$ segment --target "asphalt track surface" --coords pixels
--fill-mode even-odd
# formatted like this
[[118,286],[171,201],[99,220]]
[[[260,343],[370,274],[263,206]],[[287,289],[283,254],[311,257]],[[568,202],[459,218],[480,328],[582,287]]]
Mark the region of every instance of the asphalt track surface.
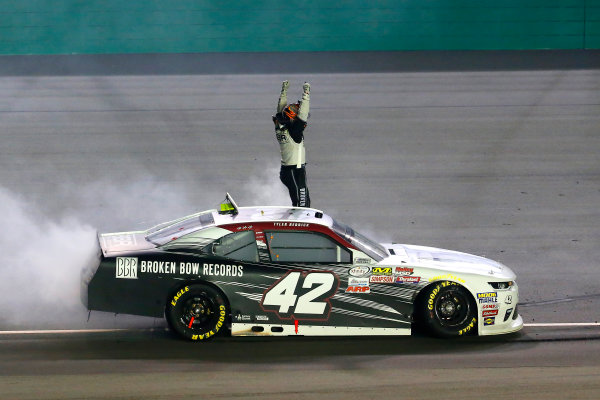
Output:
[[[312,83],[311,116],[306,134],[309,187],[313,205],[379,239],[447,248],[478,254],[503,262],[517,272],[525,329],[514,335],[449,341],[423,337],[375,338],[222,338],[200,345],[178,340],[165,330],[162,321],[92,313],[90,320],[82,309],[63,319],[38,323],[35,318],[15,321],[13,293],[3,289],[0,327],[0,398],[5,399],[207,398],[344,399],[349,397],[473,399],[477,398],[566,399],[597,399],[600,392],[600,264],[600,66],[591,67],[457,70],[351,72],[335,71],[178,74],[37,74],[0,76],[0,182],[4,201],[16,199],[35,211],[36,220],[48,219],[57,227],[90,226],[103,232],[133,229],[218,205],[228,190],[241,205],[290,203],[278,178],[278,150],[270,121],[282,78],[291,80],[291,100],[305,79]],[[44,329],[92,329],[112,329],[94,332],[40,333]],[[0,225],[3,232],[21,230],[13,221]],[[16,250],[26,251],[27,238],[21,238]]]

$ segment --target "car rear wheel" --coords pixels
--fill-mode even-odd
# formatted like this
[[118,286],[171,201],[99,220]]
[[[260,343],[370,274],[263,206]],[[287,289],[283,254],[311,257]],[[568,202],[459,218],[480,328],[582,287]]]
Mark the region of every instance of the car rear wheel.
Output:
[[423,322],[430,332],[439,337],[449,337],[462,336],[476,333],[477,329],[477,309],[471,295],[465,288],[454,282],[448,281],[441,281],[427,288],[424,297],[422,316]]
[[166,317],[170,327],[180,335],[187,339],[197,341],[203,341],[211,339],[223,330],[228,313],[228,308],[226,300],[223,294],[216,289],[210,286],[197,284],[183,286],[173,295],[169,298],[166,309]]

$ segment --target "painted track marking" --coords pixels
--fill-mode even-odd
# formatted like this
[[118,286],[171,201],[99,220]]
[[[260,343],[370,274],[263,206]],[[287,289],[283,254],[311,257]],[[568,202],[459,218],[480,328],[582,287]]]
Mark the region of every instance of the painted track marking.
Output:
[[0,335],[23,334],[61,334],[84,333],[102,333],[109,332],[130,331],[139,330],[137,329],[90,329],[68,330],[24,330],[4,331],[0,331]]
[[524,324],[524,327],[575,327],[596,326],[600,326],[600,323],[596,322],[591,322],[589,323],[532,323]]

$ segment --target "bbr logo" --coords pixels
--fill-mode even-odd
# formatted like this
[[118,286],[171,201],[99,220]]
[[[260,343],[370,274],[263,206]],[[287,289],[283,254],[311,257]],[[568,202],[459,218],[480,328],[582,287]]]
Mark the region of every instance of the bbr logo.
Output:
[[137,279],[137,271],[138,259],[135,257],[116,257],[116,278],[131,279]]

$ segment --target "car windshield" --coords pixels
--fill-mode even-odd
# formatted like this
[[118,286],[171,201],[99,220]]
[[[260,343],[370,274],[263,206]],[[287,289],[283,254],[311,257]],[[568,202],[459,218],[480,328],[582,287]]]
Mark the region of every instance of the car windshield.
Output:
[[211,211],[203,213],[197,214],[173,221],[167,222],[156,226],[150,229],[146,233],[146,239],[152,243],[158,245],[162,245],[169,242],[174,239],[195,231],[211,226],[216,225]]
[[332,228],[334,232],[355,246],[360,250],[378,262],[388,256],[385,248],[378,243],[357,232],[347,225],[334,220]]

